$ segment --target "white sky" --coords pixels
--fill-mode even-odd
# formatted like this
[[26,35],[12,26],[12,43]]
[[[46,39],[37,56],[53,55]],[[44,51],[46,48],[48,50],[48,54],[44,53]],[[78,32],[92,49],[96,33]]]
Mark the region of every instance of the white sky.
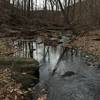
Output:
[[[34,0],[33,1],[36,5],[36,1],[37,1],[37,7],[40,8],[38,9],[43,8],[43,4],[44,0]],[[62,3],[64,0],[61,0]],[[14,0],[16,1],[18,0]],[[23,0],[19,0],[21,1]],[[36,6],[35,4],[34,6]],[[12,3],[12,0],[11,1]],[[48,0],[48,1],[49,1],[50,0]],[[69,0],[67,0],[67,1],[68,1]],[[77,1],[78,1],[79,0],[77,0]]]

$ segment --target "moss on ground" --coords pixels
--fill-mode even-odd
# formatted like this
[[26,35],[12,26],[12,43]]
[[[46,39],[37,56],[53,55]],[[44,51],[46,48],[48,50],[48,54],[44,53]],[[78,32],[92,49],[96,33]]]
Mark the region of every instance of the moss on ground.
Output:
[[[38,83],[39,81],[39,64],[36,60],[28,58],[29,59],[25,58],[21,58],[7,57],[0,57],[0,69],[3,74],[0,75],[0,94],[1,92],[1,88],[6,86],[8,83],[8,87],[7,90],[10,86],[9,87],[9,82],[13,82],[14,85],[15,83],[15,87],[13,84],[12,87],[12,88],[16,88],[16,84],[17,85],[20,84],[21,84],[20,88],[17,88],[17,90],[21,91],[22,94],[23,92],[24,100],[32,100],[32,91],[31,91],[27,90],[30,88],[32,90],[32,87]],[[5,91],[4,94],[2,92],[2,96],[3,95],[5,95]],[[26,92],[24,94],[24,91],[28,91]],[[4,83],[5,82],[7,83],[4,84]],[[3,83],[3,81],[4,79],[4,81]],[[9,90],[10,92],[10,89]],[[21,97],[21,94],[20,95]]]
[[27,58],[29,59],[25,58],[19,58],[5,57],[0,57],[0,67],[3,68],[7,67],[8,68],[9,67],[16,70],[17,71],[18,69],[18,71],[22,70],[20,71],[25,70],[25,71],[28,70],[33,70],[31,69],[36,70],[39,68],[39,64],[36,60],[32,59]]
[[[5,74],[8,73],[10,74],[9,78],[10,77],[13,82],[13,79],[15,83],[21,84],[21,88],[23,92],[24,89],[24,91],[28,91],[28,89],[33,87],[33,86],[39,82],[39,64],[36,60],[27,58],[20,58],[4,57],[0,57],[0,69],[3,70],[8,69],[12,71],[8,72],[8,71],[6,72],[4,71],[5,78],[6,76],[8,80],[8,76]],[[22,94],[24,95],[26,99],[24,100],[29,100],[27,99],[31,100],[32,94],[30,92],[28,92],[26,93],[24,94],[26,95]],[[2,83],[0,87],[4,86],[2,85]],[[6,77],[5,80],[6,82]],[[9,85],[9,82],[8,83]]]

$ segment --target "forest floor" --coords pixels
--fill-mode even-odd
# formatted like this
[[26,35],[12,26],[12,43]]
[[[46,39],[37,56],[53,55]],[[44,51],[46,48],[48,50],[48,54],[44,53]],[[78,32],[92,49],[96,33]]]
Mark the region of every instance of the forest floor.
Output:
[[39,65],[37,61],[33,59],[29,59],[13,57],[13,55],[12,57],[13,53],[17,50],[15,50],[11,41],[11,38],[7,39],[9,38],[3,38],[1,39],[0,40],[0,100],[31,100],[32,96],[33,92],[32,94],[32,89],[33,85],[37,84],[39,80]]
[[90,54],[94,54],[92,55],[96,56],[97,60],[97,63],[100,63],[100,29],[95,29],[97,30],[92,30],[79,35],[71,44],[73,47],[75,46],[86,52]]

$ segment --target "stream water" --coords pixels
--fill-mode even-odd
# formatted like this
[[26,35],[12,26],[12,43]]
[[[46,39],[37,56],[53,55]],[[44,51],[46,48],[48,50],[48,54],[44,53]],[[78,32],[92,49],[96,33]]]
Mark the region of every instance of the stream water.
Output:
[[[40,38],[35,39],[37,40],[19,40],[14,43],[18,46],[15,47],[19,49],[19,52],[17,52],[13,55],[15,56],[26,57],[32,57],[39,61],[40,63],[40,82],[46,82],[48,87],[48,91],[47,100],[100,100],[100,76],[99,69],[96,68],[98,67],[91,65],[87,65],[85,57],[84,56],[86,55],[79,50],[75,49],[69,49],[65,52],[60,60],[59,59],[63,51],[63,43],[55,47],[49,46],[45,46],[42,42]],[[56,65],[57,68],[54,75],[52,75],[52,72]],[[29,49],[31,48],[32,50]]]

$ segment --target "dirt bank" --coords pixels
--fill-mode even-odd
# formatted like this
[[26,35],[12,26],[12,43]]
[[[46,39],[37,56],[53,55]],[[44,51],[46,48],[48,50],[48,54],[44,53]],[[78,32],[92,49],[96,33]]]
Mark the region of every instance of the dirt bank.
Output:
[[38,83],[39,79],[39,66],[38,62],[33,59],[20,58],[4,57],[0,57],[0,98],[3,100],[32,100],[32,93],[33,95],[32,90],[33,86]]
[[82,34],[75,39],[77,40],[75,40],[70,44],[73,46],[75,46],[79,48],[88,53],[92,54],[96,56],[99,63],[100,63],[100,29],[95,29],[97,30],[93,30],[86,33]]

